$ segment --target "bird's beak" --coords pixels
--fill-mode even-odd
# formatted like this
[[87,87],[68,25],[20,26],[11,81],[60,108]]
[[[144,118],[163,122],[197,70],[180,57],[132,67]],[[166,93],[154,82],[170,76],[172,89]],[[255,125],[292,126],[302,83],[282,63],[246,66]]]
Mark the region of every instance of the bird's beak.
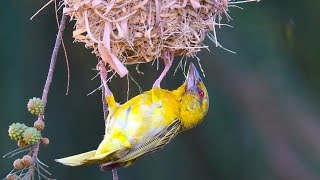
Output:
[[186,80],[186,86],[188,90],[190,90],[195,91],[197,88],[198,82],[199,84],[202,80],[194,64],[192,63],[190,63],[188,72]]

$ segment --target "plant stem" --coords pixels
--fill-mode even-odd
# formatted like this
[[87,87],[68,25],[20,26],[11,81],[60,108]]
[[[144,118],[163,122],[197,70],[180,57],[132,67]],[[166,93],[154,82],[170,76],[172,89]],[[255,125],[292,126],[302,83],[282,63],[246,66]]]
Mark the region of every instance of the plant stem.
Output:
[[113,169],[112,172],[113,176],[113,180],[118,180],[118,178],[117,169]]
[[[50,62],[50,64],[47,77],[43,91],[42,97],[42,101],[44,106],[44,110],[46,106],[49,89],[52,82],[53,75],[57,58],[57,53],[58,55],[59,50],[62,40],[63,30],[64,32],[67,16],[63,14],[61,19],[60,24],[53,51]],[[22,179],[26,180],[30,180],[33,177],[36,164],[37,163],[32,163],[34,164],[29,167],[29,171],[26,174]],[[34,162],[36,162],[39,150],[39,146],[40,142],[39,141],[36,145],[32,155]],[[43,113],[38,116],[38,120],[44,120],[44,111],[43,112]]]
[[[102,91],[102,99],[103,107],[104,121],[106,121],[108,114],[108,105],[106,101],[105,86],[103,86],[101,87]],[[113,180],[118,180],[118,177],[117,170],[115,169],[112,170]],[[101,84],[105,84],[104,83],[103,81],[107,79],[103,79],[106,77],[101,77]],[[100,71],[101,73],[101,69],[100,67]]]
[[105,90],[104,86],[101,87],[102,91],[102,96],[103,108],[104,118],[104,122],[107,118],[108,114],[108,105],[105,98]]
[[[60,45],[61,47],[62,38],[63,30],[64,32],[67,16],[63,14],[61,19],[59,28],[55,43],[55,44],[51,58],[50,63],[50,65],[47,77],[43,91],[42,98],[42,102],[43,100],[44,107],[46,107],[47,99],[49,90],[52,80],[56,62],[57,58],[57,55],[59,51]],[[39,118],[41,118],[40,116]]]

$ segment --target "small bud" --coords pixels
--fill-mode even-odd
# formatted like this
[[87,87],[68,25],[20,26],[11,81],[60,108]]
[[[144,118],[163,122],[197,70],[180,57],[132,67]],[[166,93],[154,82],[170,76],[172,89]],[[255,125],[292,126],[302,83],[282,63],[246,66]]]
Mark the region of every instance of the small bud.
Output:
[[31,156],[29,155],[25,155],[24,157],[23,155],[22,162],[25,166],[29,166],[33,164],[33,160]]
[[24,168],[24,164],[23,164],[21,159],[16,159],[13,164],[14,168],[18,170]]
[[29,99],[28,105],[27,103],[27,107],[30,113],[31,112],[33,114],[38,115],[42,113],[43,113],[44,107],[44,105],[41,99],[39,98],[35,98],[35,97],[31,99]]
[[43,144],[44,145],[46,146],[47,145],[51,142],[50,141],[48,138],[42,138],[41,141]]
[[38,131],[42,131],[44,129],[45,125],[44,121],[40,120],[38,120],[34,122],[34,126]]
[[17,141],[22,139],[22,135],[24,131],[27,127],[25,124],[18,123],[14,123],[10,125],[8,131],[8,133],[12,140],[13,139]]
[[36,128],[32,127],[28,127],[23,134],[23,141],[28,145],[32,145],[37,143],[41,138],[41,134]]
[[18,178],[18,176],[14,174],[8,174],[6,177],[7,180],[17,180]]
[[17,144],[19,148],[20,147],[21,148],[27,146],[27,144],[22,140],[18,140]]

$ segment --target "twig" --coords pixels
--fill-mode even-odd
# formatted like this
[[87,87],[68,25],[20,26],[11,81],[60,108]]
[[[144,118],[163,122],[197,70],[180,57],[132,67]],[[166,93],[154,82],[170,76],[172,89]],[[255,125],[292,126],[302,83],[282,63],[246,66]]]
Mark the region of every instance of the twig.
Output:
[[[70,73],[69,60],[66,49],[63,37],[61,37],[61,41],[64,53],[66,65],[67,67],[67,81],[66,94],[67,96],[69,92],[70,82]],[[54,1],[55,5],[55,10],[56,22],[59,29],[60,24],[59,26],[58,11],[57,4],[56,0]]]
[[118,180],[118,178],[117,169],[113,169],[112,172],[113,176],[113,180]]
[[7,157],[10,158],[16,155],[26,151],[30,151],[28,152],[32,151],[32,149],[36,146],[31,146],[33,147],[27,147],[19,148],[4,155],[3,158]]
[[[101,90],[102,88],[102,100],[103,106],[104,122],[107,118],[108,114],[108,105],[105,98],[105,86],[102,85]],[[118,180],[118,177],[117,170],[115,169],[112,170],[113,180]],[[104,84],[103,79],[101,76],[101,84]],[[100,69],[101,71],[101,68]]]
[[101,86],[102,92],[102,98],[103,106],[104,120],[105,121],[108,115],[108,105],[105,98],[105,90],[104,86]]
[[[44,120],[44,113],[47,101],[48,94],[49,90],[52,80],[56,62],[57,58],[57,54],[58,54],[61,43],[63,31],[64,31],[66,22],[67,16],[63,14],[61,19],[60,24],[53,51],[50,62],[50,64],[47,77],[43,91],[42,98],[44,109],[43,113],[38,116],[38,120]],[[36,163],[34,163],[34,164],[29,167],[29,171],[26,174],[23,179],[28,180],[32,179],[33,174],[34,176],[34,171],[36,167]],[[35,162],[37,161],[37,158],[39,150],[39,146],[40,142],[38,142],[35,147],[32,156]]]
[[42,7],[31,17],[30,16],[30,20],[34,20],[32,19],[37,15],[45,8],[53,2],[55,0],[51,0],[49,1]]
[[[44,110],[43,113],[44,115],[45,108],[46,106],[49,89],[51,84],[54,70],[56,62],[58,52],[62,41],[61,40],[62,35],[65,28],[65,27],[67,16],[63,14],[60,23],[59,30],[57,35],[55,44],[51,58],[50,63],[50,65],[46,81],[43,91],[42,97],[42,101],[44,106]],[[39,119],[42,119],[41,115],[40,117],[39,115]]]

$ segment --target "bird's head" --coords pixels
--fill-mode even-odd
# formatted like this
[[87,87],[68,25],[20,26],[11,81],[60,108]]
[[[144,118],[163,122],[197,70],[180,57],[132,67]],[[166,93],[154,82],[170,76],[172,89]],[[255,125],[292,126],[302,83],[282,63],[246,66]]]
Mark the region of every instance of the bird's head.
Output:
[[181,93],[180,106],[180,112],[182,125],[185,129],[189,129],[199,124],[207,113],[209,105],[209,98],[208,93],[204,84],[194,64],[192,62],[189,67],[189,68],[186,80],[182,86],[177,90]]

